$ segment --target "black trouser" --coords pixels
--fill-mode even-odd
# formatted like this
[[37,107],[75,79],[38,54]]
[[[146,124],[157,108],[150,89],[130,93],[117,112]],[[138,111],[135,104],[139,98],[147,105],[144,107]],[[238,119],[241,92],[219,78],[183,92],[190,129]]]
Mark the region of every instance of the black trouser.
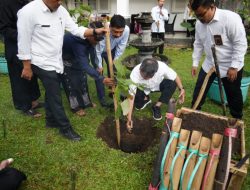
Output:
[[[176,85],[175,81],[170,80],[166,79],[164,79],[160,84],[160,89],[161,95],[158,100],[158,101],[163,103],[168,104],[169,101],[174,93],[176,89]],[[137,104],[141,105],[145,97],[149,97],[143,91],[138,88],[137,89],[137,90],[135,98],[135,105]]]
[[18,170],[14,168],[10,168],[8,167],[0,171],[0,189],[3,190],[16,190],[20,186],[22,181],[25,180],[26,180],[26,178],[25,174]]
[[[110,78],[110,72],[108,59],[107,52],[103,52],[102,55],[102,57],[105,61],[107,65],[108,78],[109,76]],[[111,50],[112,60],[114,60],[116,48],[114,48]],[[114,73],[116,71],[115,66],[114,68],[114,64],[113,67]]]
[[30,81],[25,79],[21,78],[22,68],[23,70],[22,62],[18,59],[16,55],[17,53],[17,46],[14,42],[10,42],[6,40],[5,43],[5,54],[7,62],[10,81],[12,94],[12,97],[15,108],[24,111],[24,112],[32,108],[32,101],[33,101],[37,100],[40,96],[40,92],[37,80],[37,76],[35,74]]
[[[158,33],[152,32],[152,38],[158,38],[164,41],[165,35],[165,33]],[[163,54],[164,47],[164,43],[163,44],[160,46],[159,47],[159,54]],[[157,53],[157,49],[156,48],[155,53]]]
[[85,72],[81,70],[77,70],[70,67],[65,66],[64,69],[64,73],[62,78],[63,86],[70,104],[71,109],[75,112],[81,109],[82,108],[84,108],[92,106],[91,100],[90,99],[88,90],[87,77]]
[[[228,105],[230,110],[230,114],[235,118],[237,118],[241,119],[243,115],[242,111],[243,109],[243,99],[241,89],[240,90],[242,75],[243,69],[241,69],[237,74],[237,78],[236,80],[232,82],[227,79],[227,77],[221,79],[225,90],[226,98],[227,96]],[[195,88],[193,93],[192,108],[199,94],[202,85],[207,73],[201,68],[201,69],[199,73]],[[208,81],[207,85],[202,98],[199,105],[198,105],[197,109],[200,110],[202,105],[204,104],[207,93],[216,76],[216,73],[213,73],[210,77]]]
[[62,103],[61,90],[60,86],[61,80],[62,75],[57,73],[55,72],[57,71],[47,71],[40,68],[34,65],[32,65],[32,69],[35,74],[39,77],[42,82],[45,89],[45,102],[46,120],[46,124],[52,126],[56,126],[63,130],[67,129],[71,127],[71,125],[65,113],[64,108]]

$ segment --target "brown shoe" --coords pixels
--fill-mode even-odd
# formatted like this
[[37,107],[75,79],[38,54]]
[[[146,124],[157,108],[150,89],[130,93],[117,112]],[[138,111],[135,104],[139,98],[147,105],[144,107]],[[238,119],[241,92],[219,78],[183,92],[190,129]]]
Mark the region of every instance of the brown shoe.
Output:
[[24,112],[27,116],[29,116],[34,118],[38,118],[42,116],[42,114],[33,109],[30,109]]
[[38,109],[44,107],[44,103],[40,102],[33,103],[32,101],[32,109]]
[[86,114],[83,109],[81,109],[76,112],[75,113],[76,115],[82,117],[86,115]]

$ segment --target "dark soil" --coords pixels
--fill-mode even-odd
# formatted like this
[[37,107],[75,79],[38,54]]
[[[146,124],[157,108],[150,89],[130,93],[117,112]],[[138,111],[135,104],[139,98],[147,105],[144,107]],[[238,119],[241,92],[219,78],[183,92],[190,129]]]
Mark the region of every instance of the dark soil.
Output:
[[[186,129],[192,131],[192,130],[196,130],[202,132],[202,135],[211,139],[213,133],[217,133],[223,135],[224,131],[227,126],[228,125],[226,120],[215,118],[209,117],[205,115],[197,113],[187,113],[179,115],[181,119],[182,117],[182,129]],[[237,126],[238,131],[237,136],[235,139],[233,137],[233,142],[232,153],[234,156],[241,155],[241,140],[240,136],[241,134],[241,130],[242,130],[240,126]]]
[[[154,127],[153,127],[155,123],[152,119],[144,118],[134,118],[133,123],[134,128],[131,134],[127,132],[126,127],[126,121],[122,120],[120,120],[121,142],[120,146],[122,151],[130,153],[133,152],[142,152],[146,151],[149,146],[153,144],[159,143],[161,129]],[[99,127],[97,131],[97,137],[102,139],[110,148],[119,149],[117,142],[116,133],[115,121],[113,117],[107,117],[104,121]]]

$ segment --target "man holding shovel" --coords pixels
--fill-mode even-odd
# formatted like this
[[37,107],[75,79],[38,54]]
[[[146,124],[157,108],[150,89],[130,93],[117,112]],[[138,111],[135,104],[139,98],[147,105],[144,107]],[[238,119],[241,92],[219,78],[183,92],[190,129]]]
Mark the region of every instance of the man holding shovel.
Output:
[[65,30],[81,38],[85,39],[86,37],[104,33],[107,31],[102,28],[94,29],[90,29],[83,27],[79,27],[74,22],[65,8],[61,5],[63,1],[57,0],[36,0],[23,7],[18,13],[18,20],[17,24],[18,30],[18,56],[20,60],[22,60],[24,67],[22,73],[22,77],[30,81],[34,72],[41,80],[45,89],[45,100],[46,122],[46,127],[54,128],[58,128],[61,135],[66,138],[73,141],[78,141],[82,138],[74,131],[64,109],[62,102],[60,84],[64,68],[62,58],[62,51],[63,39]]
[[214,66],[214,60],[211,48],[215,45],[217,61],[219,69],[219,73],[214,73],[210,76],[203,95],[197,109],[201,109],[201,107],[205,101],[206,95],[217,74],[220,74],[225,90],[231,115],[235,118],[241,119],[243,115],[242,111],[243,107],[243,100],[241,90],[240,88],[244,63],[244,58],[247,48],[247,43],[245,30],[239,15],[231,11],[219,9],[215,6],[214,0],[193,0],[191,6],[197,18],[194,47],[193,58],[192,76],[196,76],[198,65],[204,51],[206,55],[205,60],[199,73],[193,95],[192,106],[193,106],[197,98],[205,78],[210,69]]
[[[128,41],[130,31],[128,26],[125,25],[125,20],[123,16],[119,15],[115,15],[111,18],[109,27],[110,31],[110,42],[112,58],[114,61],[120,57],[124,52]],[[102,61],[103,58],[108,65],[108,60],[106,42],[106,36],[105,39],[99,42],[96,46],[96,60],[95,62],[97,66],[97,70],[101,73],[103,72],[103,68]],[[110,72],[108,67],[108,75],[110,78]]]
[[[143,62],[135,67],[132,71],[130,75],[131,80],[134,84],[130,85],[130,89],[129,94],[130,94],[129,101],[129,112],[127,116],[127,128],[129,132],[133,126],[132,117],[132,113],[134,105],[137,110],[141,110],[145,108],[151,101],[149,95],[152,92],[161,92],[161,95],[156,103],[152,106],[153,116],[155,120],[162,120],[161,110],[160,108],[163,102],[167,104],[175,91],[177,85],[179,92],[179,103],[183,103],[185,98],[185,91],[181,81],[179,77],[174,70],[169,67],[164,63],[151,58],[143,59]],[[138,87],[144,88],[143,90],[139,88]]]
[[[89,63],[91,55],[94,51],[95,46],[99,41],[103,40],[103,35],[90,36],[85,39],[80,38],[71,34],[72,33],[67,33],[64,35],[63,52],[64,69],[63,78],[63,85],[70,104],[71,109],[76,115],[81,116],[85,116],[84,108],[89,107],[94,107],[94,105],[91,101],[89,95],[88,89],[87,78],[86,74],[90,75],[95,81],[97,93],[98,98],[102,107],[109,107],[109,105],[105,99],[105,91],[104,84],[109,84],[112,79],[105,77],[101,74],[94,68]],[[89,24],[89,27],[93,29],[103,28],[103,24],[99,21],[96,21]]]

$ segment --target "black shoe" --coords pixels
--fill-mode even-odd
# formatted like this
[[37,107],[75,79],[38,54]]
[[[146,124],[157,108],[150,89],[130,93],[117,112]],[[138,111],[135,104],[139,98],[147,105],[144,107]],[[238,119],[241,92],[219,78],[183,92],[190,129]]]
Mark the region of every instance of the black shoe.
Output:
[[73,129],[74,128],[67,128],[69,129],[61,130],[60,129],[60,134],[66,138],[73,141],[80,141],[81,139],[80,135],[77,134]]
[[153,118],[156,120],[161,120],[162,119],[161,110],[159,106],[153,106],[152,108],[153,114]]
[[112,108],[113,107],[113,103],[110,103],[103,99],[100,101],[101,106],[107,108]]
[[143,100],[143,102],[139,104],[135,104],[135,108],[138,110],[140,110],[144,109],[147,105],[151,103],[151,100],[149,99],[145,100]]

